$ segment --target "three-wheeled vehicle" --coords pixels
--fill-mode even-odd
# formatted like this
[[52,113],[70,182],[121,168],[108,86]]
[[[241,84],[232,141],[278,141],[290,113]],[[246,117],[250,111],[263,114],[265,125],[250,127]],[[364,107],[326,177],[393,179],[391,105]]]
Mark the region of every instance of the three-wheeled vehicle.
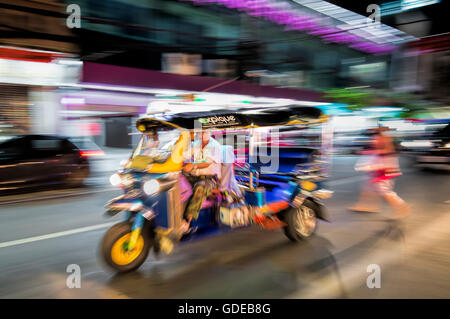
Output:
[[[267,229],[283,229],[286,236],[293,241],[300,241],[309,237],[316,231],[317,219],[328,220],[321,199],[330,197],[332,193],[322,188],[322,184],[325,179],[323,168],[326,164],[320,156],[320,148],[315,150],[312,157],[286,172],[265,170],[259,155],[258,130],[273,129],[277,127],[320,128],[328,119],[318,108],[310,107],[286,106],[275,110],[266,108],[235,111],[219,110],[207,113],[184,113],[147,116],[138,119],[136,125],[142,136],[126,165],[110,178],[111,184],[122,187],[124,194],[108,202],[106,206],[108,215],[126,212],[125,219],[108,230],[104,236],[101,246],[102,259],[117,272],[125,272],[135,270],[143,264],[150,251],[170,253],[175,244],[255,225]],[[246,162],[236,166],[232,145],[222,145],[224,157],[221,167],[221,180],[217,183],[217,187],[202,205],[198,219],[192,221],[191,225],[195,232],[183,233],[180,229],[186,204],[192,194],[192,189],[182,172],[184,154],[191,144],[192,133],[197,129],[224,132],[238,130],[247,134],[248,138],[244,148],[249,152]]]

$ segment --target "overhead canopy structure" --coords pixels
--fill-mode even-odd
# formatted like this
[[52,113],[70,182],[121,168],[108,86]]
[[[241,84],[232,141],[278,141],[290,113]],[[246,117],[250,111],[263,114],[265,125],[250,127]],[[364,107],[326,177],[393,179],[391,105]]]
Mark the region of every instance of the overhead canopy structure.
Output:
[[230,111],[225,109],[213,111],[208,113],[200,112],[169,114],[165,114],[161,116],[149,117],[140,118],[137,122],[137,127],[139,131],[144,131],[154,127],[162,126],[175,127],[192,130],[193,129],[218,129],[239,128],[260,127],[277,126],[302,125],[314,124],[326,121],[327,117],[319,108],[313,107],[305,107],[293,105],[275,109],[271,108],[257,109],[245,109],[241,111]]
[[[192,2],[196,5],[217,5],[248,14],[254,17],[259,17],[277,24],[285,26],[285,31],[297,31],[321,38],[325,43],[340,43],[362,52],[376,54],[383,54],[393,52],[398,45],[414,40],[415,38],[399,30],[382,23],[368,23],[368,17],[353,12],[323,0],[208,0],[177,0],[185,2]],[[372,11],[376,9],[368,9]]]

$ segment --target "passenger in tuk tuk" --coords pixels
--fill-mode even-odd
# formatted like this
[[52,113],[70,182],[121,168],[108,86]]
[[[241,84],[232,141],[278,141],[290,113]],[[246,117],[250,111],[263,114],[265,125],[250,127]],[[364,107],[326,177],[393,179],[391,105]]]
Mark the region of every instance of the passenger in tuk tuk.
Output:
[[212,137],[210,132],[202,131],[197,133],[189,151],[186,153],[183,168],[184,174],[191,185],[193,190],[187,205],[184,216],[185,220],[182,229],[185,232],[189,232],[192,219],[197,219],[202,206],[207,198],[218,185],[221,177],[222,147],[220,143]]

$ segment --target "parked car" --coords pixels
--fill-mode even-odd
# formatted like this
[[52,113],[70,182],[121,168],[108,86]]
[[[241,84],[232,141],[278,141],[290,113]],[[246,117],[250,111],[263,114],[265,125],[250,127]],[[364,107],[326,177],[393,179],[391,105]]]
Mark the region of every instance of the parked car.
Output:
[[420,135],[416,135],[410,136],[401,142],[401,152],[411,158],[413,163],[419,167],[426,168],[450,170],[450,123],[437,123],[441,127],[435,130],[422,132]]
[[66,137],[45,135],[23,135],[10,138],[0,143],[0,194],[9,191],[38,186],[44,186],[63,183],[72,186],[81,186],[90,173],[90,167],[88,158],[103,155],[103,153],[93,142],[89,143]]
[[421,167],[437,169],[450,170],[450,122],[446,127],[436,132],[429,141],[430,145],[427,149],[419,153],[416,158],[417,165]]

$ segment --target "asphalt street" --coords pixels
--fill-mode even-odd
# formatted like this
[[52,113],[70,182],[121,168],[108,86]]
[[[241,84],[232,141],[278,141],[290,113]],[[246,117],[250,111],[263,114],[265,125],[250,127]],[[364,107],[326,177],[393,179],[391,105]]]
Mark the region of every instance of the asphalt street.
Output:
[[[0,198],[0,298],[450,298],[450,177],[448,173],[418,170],[402,160],[403,174],[397,181],[396,188],[400,196],[413,205],[411,215],[400,221],[390,220],[390,208],[385,205],[382,213],[352,213],[345,208],[355,202],[364,176],[353,169],[357,157],[335,157],[328,188],[335,192],[333,198],[325,200],[332,223],[321,222],[316,235],[308,241],[295,244],[289,242],[280,230],[269,231],[252,228],[181,245],[170,255],[151,256],[137,272],[117,276],[102,264],[98,257],[99,242],[109,226],[121,220],[123,215],[112,218],[104,216],[103,205],[113,197],[119,195],[120,191],[109,186],[107,174],[93,178],[86,188],[57,190]],[[66,268],[72,264],[79,265],[81,270],[81,288],[67,288],[66,281],[69,275]],[[365,282],[372,272],[368,272],[369,265],[379,265],[381,277],[381,288],[369,288]]]

